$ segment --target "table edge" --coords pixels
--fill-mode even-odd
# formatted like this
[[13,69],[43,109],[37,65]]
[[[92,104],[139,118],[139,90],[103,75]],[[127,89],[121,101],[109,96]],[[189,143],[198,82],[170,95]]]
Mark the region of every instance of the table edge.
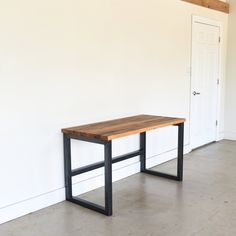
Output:
[[[186,119],[184,118],[180,118],[168,117],[166,118],[170,118],[177,119],[170,122],[168,124],[154,125],[147,128],[143,128],[135,130],[128,131],[123,133],[106,136],[93,134],[94,133],[84,133],[80,131],[73,131],[68,129],[76,128],[77,127],[63,128],[62,127],[61,132],[66,135],[80,136],[88,138],[93,138],[104,141],[109,141],[120,138],[145,132],[150,131],[156,129],[162,128],[175,125],[181,124],[186,122]],[[93,122],[92,124],[94,124]]]

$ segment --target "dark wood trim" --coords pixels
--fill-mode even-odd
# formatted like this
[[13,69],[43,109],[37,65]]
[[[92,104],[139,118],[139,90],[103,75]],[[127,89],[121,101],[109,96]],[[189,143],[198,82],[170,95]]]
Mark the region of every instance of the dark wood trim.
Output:
[[205,7],[211,9],[219,11],[226,13],[230,14],[229,13],[230,4],[229,6],[229,4],[218,0],[181,0],[183,1],[194,4]]

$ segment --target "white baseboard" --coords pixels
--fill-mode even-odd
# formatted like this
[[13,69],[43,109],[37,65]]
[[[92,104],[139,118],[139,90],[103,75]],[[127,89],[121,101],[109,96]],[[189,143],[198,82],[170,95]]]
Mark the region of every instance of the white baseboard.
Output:
[[[81,181],[74,184],[73,185],[73,195],[79,195],[93,190],[100,187],[104,186],[104,175],[102,174],[98,174],[98,175],[92,178]],[[131,162],[126,166],[122,168],[114,169],[113,170],[112,176],[113,178],[113,182],[120,180],[140,172],[140,165],[139,158],[137,158],[137,159],[132,162]],[[147,168],[151,168],[158,165],[171,160],[175,158],[176,156],[177,150],[175,149],[170,151],[169,151],[153,157],[149,158],[147,158]],[[190,152],[191,150],[189,145],[186,145],[184,149],[184,153],[186,154]]]
[[225,133],[223,132],[219,132],[219,134],[217,136],[217,140],[215,141],[220,141],[224,139],[225,137]]
[[236,132],[225,132],[224,135],[224,139],[236,141]]
[[63,187],[62,189],[56,190],[49,193],[46,193],[36,197],[17,203],[5,207],[0,209],[0,224],[4,223],[8,221],[12,220],[25,215],[39,210],[63,201],[65,198],[65,191]]
[[[10,205],[0,209],[0,224],[4,223],[17,218],[50,206],[65,200],[65,188],[60,189],[56,190],[49,193],[46,193],[24,201]],[[73,185],[73,191],[74,195],[78,195],[95,189],[103,186],[104,180],[104,174],[100,174],[92,178],[87,179]],[[117,181],[137,173],[140,171],[140,164],[136,158],[135,162],[131,163],[125,167],[116,169],[113,172],[113,182]],[[176,150],[172,150],[167,152],[147,159],[147,167],[150,168],[163,163],[171,160],[176,157]],[[185,154],[190,152],[190,145],[186,145],[184,151]]]

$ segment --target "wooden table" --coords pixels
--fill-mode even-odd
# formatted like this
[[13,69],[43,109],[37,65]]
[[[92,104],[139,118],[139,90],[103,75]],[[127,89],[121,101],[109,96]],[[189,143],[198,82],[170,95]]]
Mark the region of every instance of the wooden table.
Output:
[[[144,173],[166,178],[179,181],[182,181],[183,177],[183,157],[184,135],[184,125],[185,119],[147,115],[140,115],[136,116],[113,120],[91,124],[68,128],[62,129],[64,140],[64,158],[65,178],[66,200],[96,211],[104,214],[108,216],[112,216],[112,163],[116,163],[136,156],[140,156],[140,171]],[[151,170],[146,169],[146,132],[155,129],[156,129],[169,126],[178,126],[178,153],[177,176],[167,174]],[[105,207],[96,204],[82,199],[78,197],[73,196],[72,191],[72,177],[83,173],[97,169],[105,166]],[[94,164],[72,170],[71,165],[71,139],[74,139],[104,145],[104,161],[98,162]],[[134,134],[140,134],[140,149],[134,152],[123,155],[118,157],[112,158],[112,140],[118,138],[119,138]]]

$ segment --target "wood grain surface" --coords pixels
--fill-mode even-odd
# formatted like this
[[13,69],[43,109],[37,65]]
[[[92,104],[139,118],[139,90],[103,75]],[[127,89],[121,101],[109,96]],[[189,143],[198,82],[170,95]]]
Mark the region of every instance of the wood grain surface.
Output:
[[181,0],[183,1],[195,4],[201,6],[211,9],[219,11],[226,13],[230,13],[229,12],[230,5],[227,3],[217,0]]
[[96,123],[79,126],[75,127],[61,129],[63,133],[69,135],[77,135],[90,138],[94,138],[106,141],[109,141],[114,139],[144,132],[155,129],[178,124],[185,122],[185,119],[181,118],[163,117],[159,116],[145,115],[139,115],[135,116],[118,119],[102,122]]

